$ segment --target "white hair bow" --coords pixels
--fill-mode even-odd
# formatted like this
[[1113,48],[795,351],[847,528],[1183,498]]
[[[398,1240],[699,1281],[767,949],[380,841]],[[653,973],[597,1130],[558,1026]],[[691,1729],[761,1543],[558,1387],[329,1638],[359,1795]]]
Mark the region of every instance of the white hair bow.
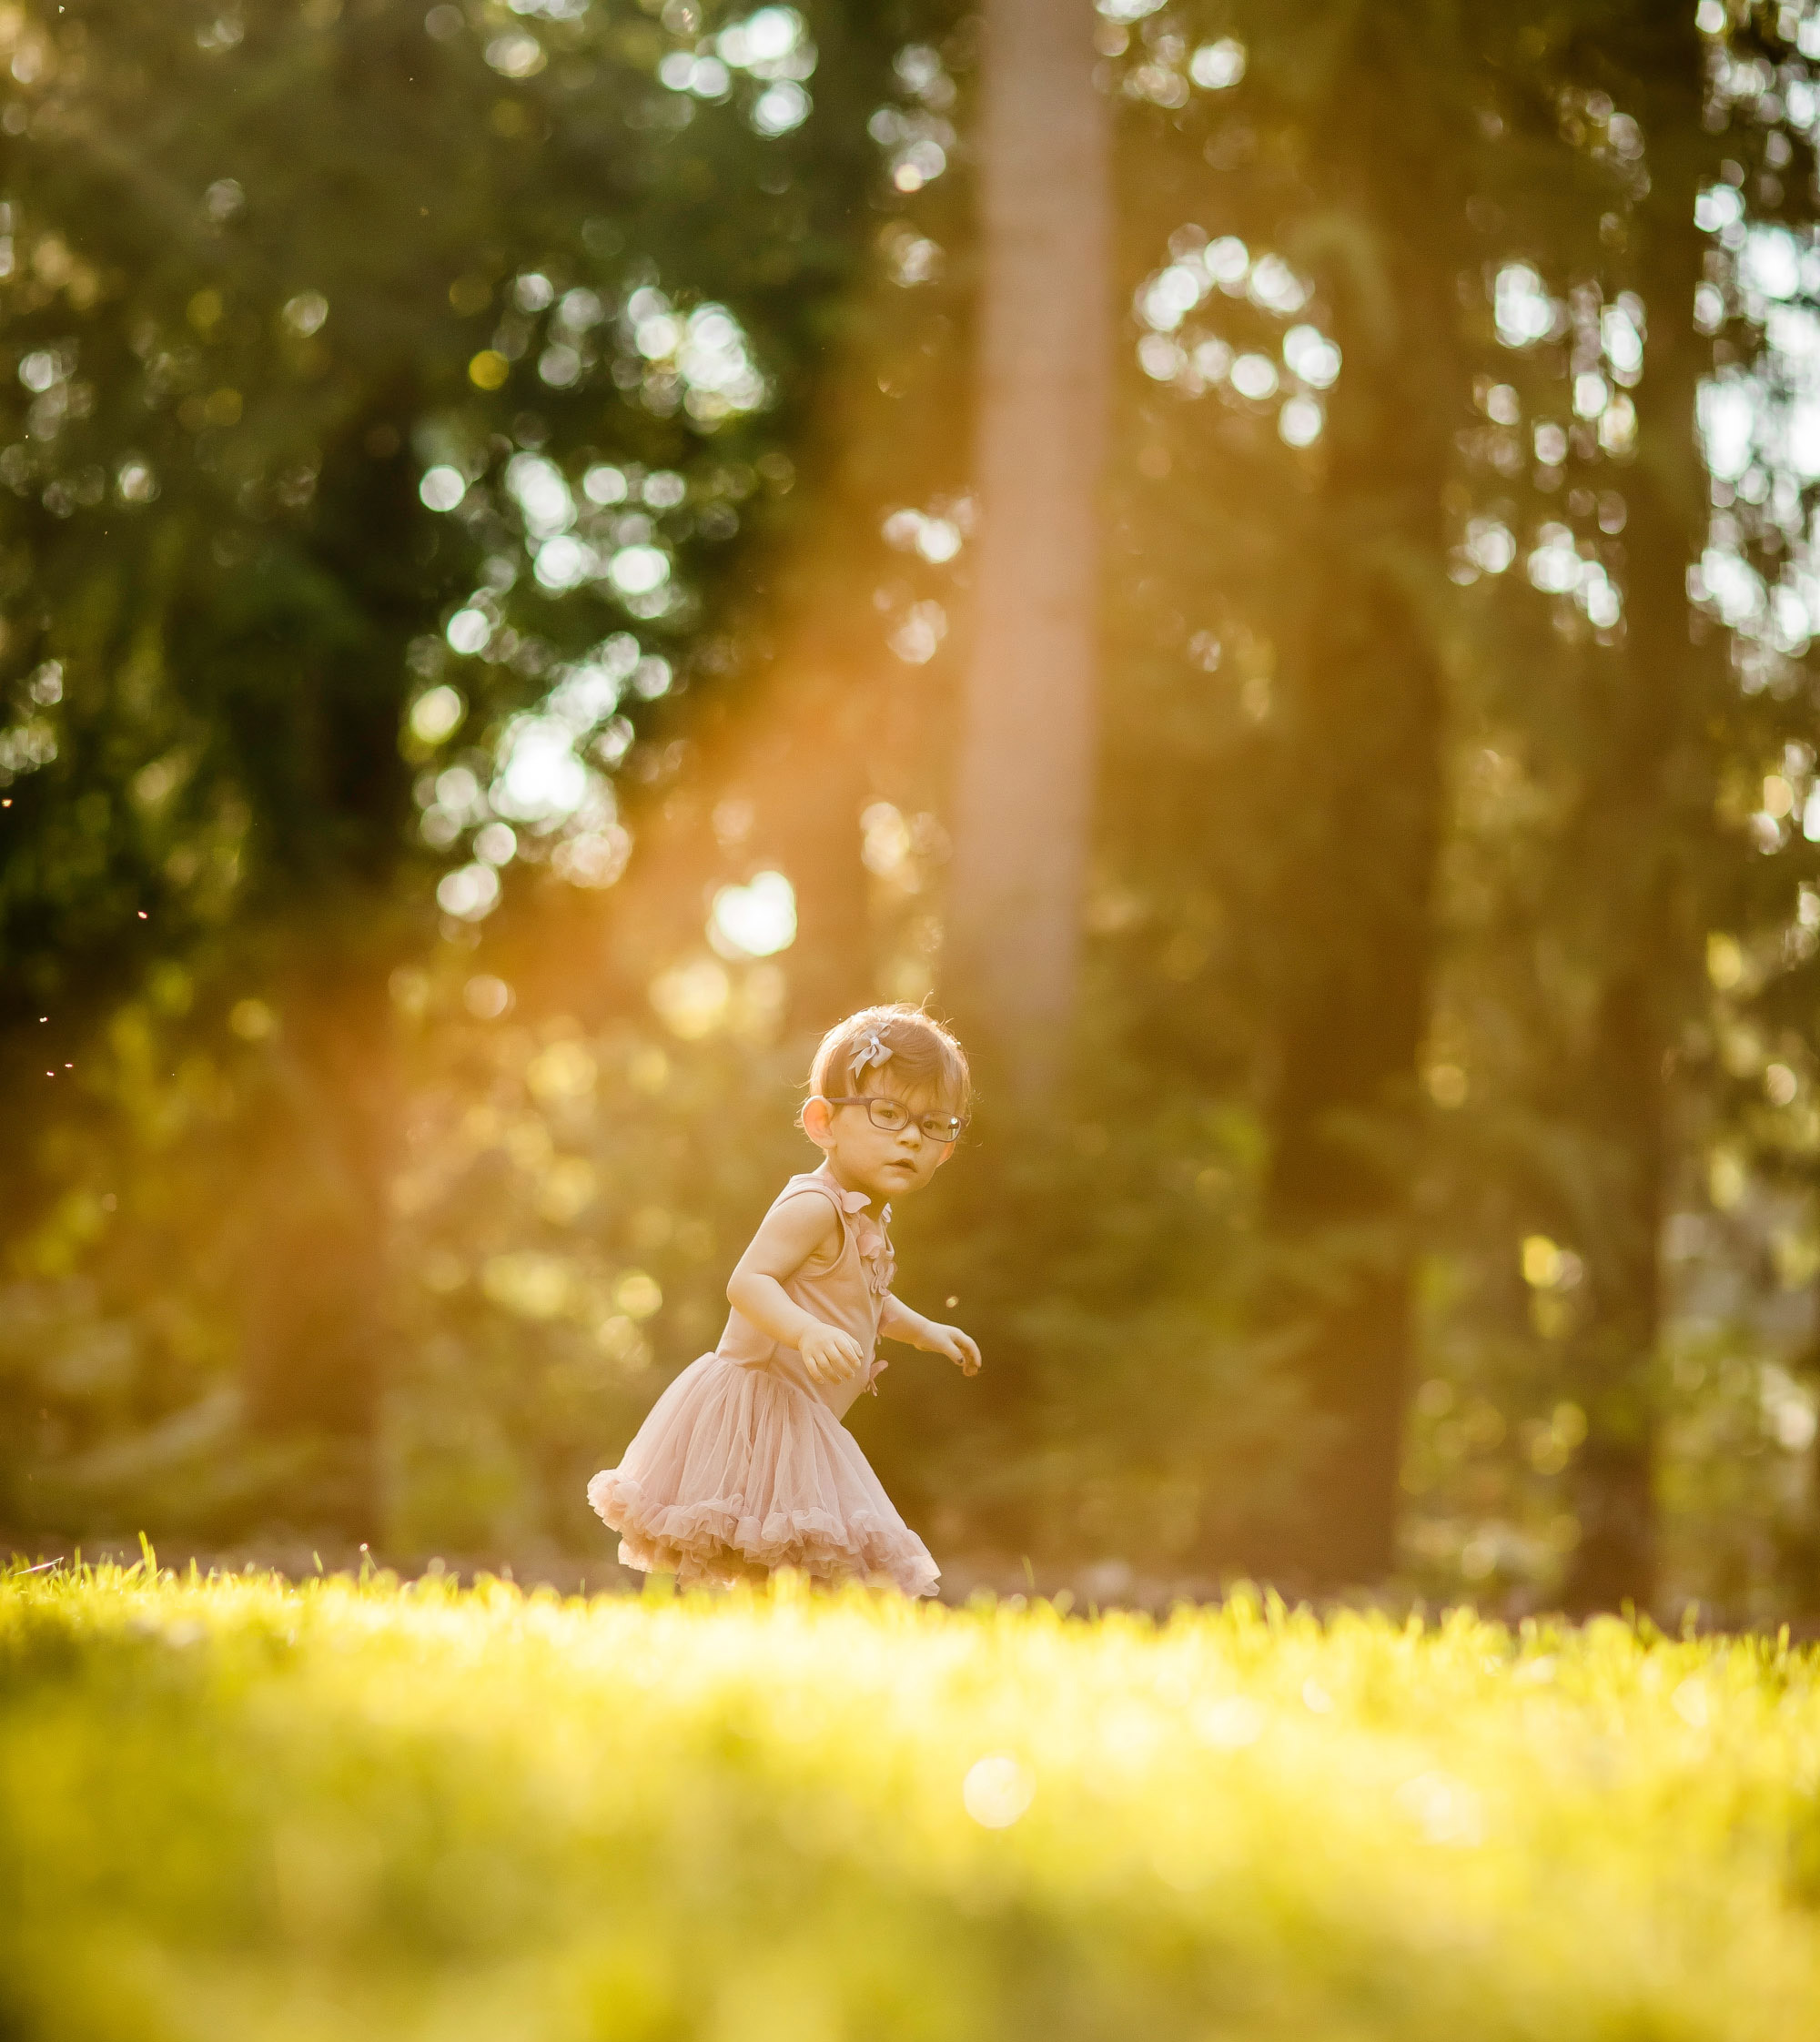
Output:
[[876,1031],[872,1031],[865,1036],[864,1045],[853,1057],[850,1066],[852,1077],[855,1079],[869,1067],[881,1066],[893,1056],[894,1051],[882,1042]]

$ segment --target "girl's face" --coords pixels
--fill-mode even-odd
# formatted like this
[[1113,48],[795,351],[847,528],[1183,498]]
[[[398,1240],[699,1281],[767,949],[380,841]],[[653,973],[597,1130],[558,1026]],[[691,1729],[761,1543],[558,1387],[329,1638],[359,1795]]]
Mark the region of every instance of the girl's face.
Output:
[[806,1102],[802,1118],[805,1133],[824,1150],[837,1179],[847,1188],[863,1191],[875,1205],[906,1195],[924,1187],[953,1152],[954,1142],[935,1140],[921,1128],[919,1116],[947,1110],[932,1095],[898,1088],[881,1072],[870,1071],[854,1090],[869,1100],[890,1101],[906,1109],[904,1126],[894,1129],[878,1127],[864,1103],[836,1104],[818,1096]]

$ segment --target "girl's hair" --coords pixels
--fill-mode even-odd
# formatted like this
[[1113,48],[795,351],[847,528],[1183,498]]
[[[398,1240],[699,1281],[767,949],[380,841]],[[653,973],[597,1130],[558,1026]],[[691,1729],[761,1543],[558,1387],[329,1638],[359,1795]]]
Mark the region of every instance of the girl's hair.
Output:
[[[951,1032],[919,1007],[901,1003],[867,1007],[841,1021],[824,1036],[811,1066],[811,1093],[826,1098],[863,1094],[866,1080],[887,1079],[895,1091],[931,1095],[945,1107],[964,1116],[971,1101],[971,1077],[966,1052]],[[885,1059],[876,1057],[874,1043],[891,1053]]]

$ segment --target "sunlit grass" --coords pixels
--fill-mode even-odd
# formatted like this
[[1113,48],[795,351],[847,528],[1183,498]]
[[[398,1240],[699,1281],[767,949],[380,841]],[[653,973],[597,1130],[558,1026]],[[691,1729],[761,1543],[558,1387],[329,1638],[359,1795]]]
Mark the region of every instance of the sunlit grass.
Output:
[[1820,1657],[1761,1641],[1668,1641],[1609,1621],[1575,1632],[1289,1614],[1245,1598],[1170,1621],[1066,1621],[1048,1606],[941,1611],[854,1593],[636,1602],[374,1581],[182,1580],[111,1569],[0,1579],[0,2035],[159,2042],[162,2037],[755,2042],[1090,2037],[1350,2038],[1789,2037],[1820,2022]]

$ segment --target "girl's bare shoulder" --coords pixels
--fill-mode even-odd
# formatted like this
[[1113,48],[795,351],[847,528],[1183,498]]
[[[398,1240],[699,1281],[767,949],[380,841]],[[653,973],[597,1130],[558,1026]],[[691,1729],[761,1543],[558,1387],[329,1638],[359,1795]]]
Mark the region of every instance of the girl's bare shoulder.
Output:
[[790,1268],[796,1267],[836,1235],[841,1223],[835,1200],[813,1184],[799,1184],[786,1188],[763,1218],[743,1259],[750,1265],[755,1259],[766,1264],[780,1257],[788,1257]]

